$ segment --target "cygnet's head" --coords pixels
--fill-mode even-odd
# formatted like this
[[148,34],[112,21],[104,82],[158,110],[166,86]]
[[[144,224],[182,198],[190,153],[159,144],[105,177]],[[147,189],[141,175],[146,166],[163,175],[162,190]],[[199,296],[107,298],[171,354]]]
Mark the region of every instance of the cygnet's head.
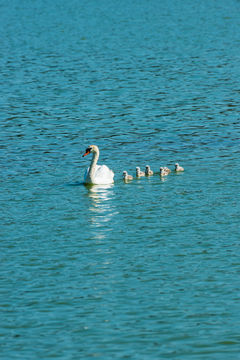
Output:
[[136,171],[140,171],[140,167],[136,167]]
[[160,171],[164,170],[163,169],[163,167],[160,167]]
[[124,177],[127,176],[127,171],[123,171],[123,175]]
[[179,163],[175,163],[175,167],[178,167],[179,165]]
[[149,170],[150,168],[150,166],[148,165],[146,165],[146,169]]

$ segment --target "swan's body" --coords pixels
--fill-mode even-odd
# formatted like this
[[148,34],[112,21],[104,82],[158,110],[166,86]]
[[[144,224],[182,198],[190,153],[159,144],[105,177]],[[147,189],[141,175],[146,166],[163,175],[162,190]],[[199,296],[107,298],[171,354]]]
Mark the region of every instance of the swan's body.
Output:
[[133,176],[128,174],[127,171],[123,171],[123,179],[124,181],[128,181],[133,180]]
[[165,167],[160,167],[160,176],[167,176],[171,171],[169,168]]
[[176,172],[180,172],[184,171],[184,168],[182,167],[177,163],[175,165],[175,170]]
[[150,176],[153,175],[153,171],[151,170],[149,165],[146,165],[145,174],[146,176]]
[[86,150],[84,156],[89,155],[87,154],[93,153],[92,161],[91,162],[90,166],[86,171],[84,177],[84,183],[87,184],[110,184],[114,182],[113,177],[114,179],[114,174],[112,170],[110,169],[105,165],[97,165],[97,163],[99,156],[99,148],[95,145],[90,145]]
[[140,170],[140,167],[136,167],[136,177],[140,177],[145,176],[145,173],[144,172]]

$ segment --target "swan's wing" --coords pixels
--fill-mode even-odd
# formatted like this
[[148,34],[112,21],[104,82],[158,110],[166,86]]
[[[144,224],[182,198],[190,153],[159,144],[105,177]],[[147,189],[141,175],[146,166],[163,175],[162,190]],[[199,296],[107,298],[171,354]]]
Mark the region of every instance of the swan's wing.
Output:
[[[114,174],[112,170],[110,169],[105,165],[96,165],[93,183],[96,184],[109,184],[114,182],[113,177],[114,179]],[[84,177],[84,183],[91,183],[90,179],[89,178],[89,170],[90,168],[88,167],[85,172]]]
[[94,183],[97,184],[108,184],[114,182],[113,177],[114,179],[114,174],[112,170],[110,169],[105,165],[97,165],[96,168],[94,178]]

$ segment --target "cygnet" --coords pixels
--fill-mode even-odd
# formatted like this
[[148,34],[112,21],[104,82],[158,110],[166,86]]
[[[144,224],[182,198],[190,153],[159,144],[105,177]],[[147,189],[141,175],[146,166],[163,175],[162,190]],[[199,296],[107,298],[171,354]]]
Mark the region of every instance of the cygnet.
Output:
[[140,177],[145,176],[145,173],[144,172],[140,170],[140,167],[136,167],[136,177]]
[[171,171],[169,168],[165,167],[160,167],[160,176],[167,176]]
[[184,171],[184,168],[182,167],[177,163],[175,165],[175,171],[178,172]]
[[151,170],[149,165],[146,165],[145,174],[146,176],[150,176],[153,175],[153,171]]
[[123,179],[124,181],[128,181],[133,180],[133,176],[128,174],[127,171],[123,171]]

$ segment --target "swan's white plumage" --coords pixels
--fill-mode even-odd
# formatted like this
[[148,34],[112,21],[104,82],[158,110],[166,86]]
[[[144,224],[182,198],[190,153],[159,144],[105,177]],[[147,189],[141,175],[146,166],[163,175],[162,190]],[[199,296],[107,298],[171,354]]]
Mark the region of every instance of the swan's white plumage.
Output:
[[87,184],[92,184],[101,185],[110,184],[114,182],[113,177],[114,179],[114,172],[105,165],[97,165],[97,163],[99,156],[99,150],[97,146],[95,145],[90,145],[86,150],[85,154],[82,156],[85,156],[91,153],[93,154],[90,167],[86,170],[84,177],[84,183]]
[[86,171],[84,177],[84,183],[94,184],[99,185],[109,184],[114,182],[113,177],[114,179],[114,174],[112,170],[111,170],[105,165],[96,165],[94,174],[93,183],[89,178],[89,174],[90,166]]

